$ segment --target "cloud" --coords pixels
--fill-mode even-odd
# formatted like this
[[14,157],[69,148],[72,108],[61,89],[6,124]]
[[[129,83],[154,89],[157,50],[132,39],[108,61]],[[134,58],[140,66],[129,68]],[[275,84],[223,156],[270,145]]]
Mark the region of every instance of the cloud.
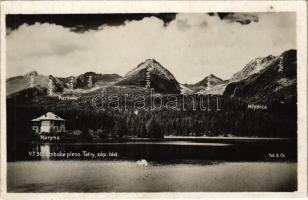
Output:
[[234,23],[232,22],[236,22],[241,24],[244,25],[250,24],[252,22],[258,22],[258,16],[255,14],[239,13],[228,13],[230,14],[226,14],[221,17],[223,21],[224,20]]
[[80,33],[72,32],[70,28],[48,23],[36,23],[32,25],[22,25],[7,36],[7,77],[28,73],[28,71],[36,70],[40,73],[61,76],[78,75],[88,71],[94,71],[98,73],[116,73],[123,75],[143,61],[148,58],[154,58],[173,73],[180,83],[194,83],[199,81],[209,74],[214,74],[224,79],[230,78],[232,74],[241,69],[252,59],[271,54],[276,55],[290,48],[296,48],[295,13],[255,13],[250,15],[258,17],[258,22],[243,25],[237,22],[239,15],[232,19],[222,20],[218,15],[198,14],[177,14],[173,20],[166,23],[156,16],[146,17],[141,20],[126,21],[122,26],[113,26],[103,25],[94,30],[90,30]]
[[81,33],[92,30],[98,30],[98,27],[105,25],[110,26],[120,26],[124,24],[129,21],[139,21],[146,17],[154,16],[158,18],[163,21],[165,26],[176,17],[176,13],[132,13],[126,14],[124,13],[120,14],[112,13],[107,14],[21,14],[23,15],[10,14],[6,15],[6,28],[13,30],[17,29],[24,24],[33,25],[36,23],[40,23],[42,24],[47,23],[60,25],[66,28],[70,28],[70,30],[74,32]]
[[183,31],[188,29],[195,28],[206,28],[207,24],[208,16],[210,15],[206,14],[178,14],[175,19],[175,22],[170,22],[171,26],[175,23],[177,24],[178,29]]

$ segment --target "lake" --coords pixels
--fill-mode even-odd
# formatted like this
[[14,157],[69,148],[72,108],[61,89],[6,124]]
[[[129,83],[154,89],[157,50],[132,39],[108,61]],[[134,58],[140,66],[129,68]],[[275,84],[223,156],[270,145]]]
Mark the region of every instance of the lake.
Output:
[[[113,141],[97,144],[43,144],[33,143],[25,148],[19,148],[7,165],[7,186],[8,192],[176,192],[197,192],[260,191],[296,191],[297,184],[296,142],[292,140],[251,140],[247,139],[225,140],[219,139],[177,139],[151,140],[139,140],[122,142]],[[149,163],[146,167],[135,162],[143,158]],[[30,155],[30,151],[35,153]]]

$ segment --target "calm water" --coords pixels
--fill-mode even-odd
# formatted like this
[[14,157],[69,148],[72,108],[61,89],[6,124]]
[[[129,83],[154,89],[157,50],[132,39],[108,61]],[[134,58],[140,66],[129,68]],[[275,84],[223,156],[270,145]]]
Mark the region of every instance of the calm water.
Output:
[[188,192],[209,191],[292,191],[296,190],[296,163],[276,163],[270,162],[264,163],[240,162],[230,163],[230,162],[206,164],[159,164],[150,162],[148,166],[141,166],[132,161],[35,161],[29,162],[22,162],[8,163],[8,191],[11,192],[143,192],[184,191]]
[[[176,191],[180,192],[223,191],[296,191],[297,185],[296,143],[288,141],[230,141],[226,142],[194,140],[195,141],[181,141],[117,142],[98,144],[33,144],[16,152],[12,160],[8,162],[7,181],[8,192],[169,192]],[[147,166],[139,165],[136,161],[140,159],[145,159],[149,162]],[[83,151],[95,155],[95,157],[83,155]],[[38,156],[30,156],[29,152],[39,152]],[[64,157],[62,155],[74,155],[78,156]],[[269,153],[277,155],[277,157],[271,157]],[[105,154],[105,157],[99,156]]]

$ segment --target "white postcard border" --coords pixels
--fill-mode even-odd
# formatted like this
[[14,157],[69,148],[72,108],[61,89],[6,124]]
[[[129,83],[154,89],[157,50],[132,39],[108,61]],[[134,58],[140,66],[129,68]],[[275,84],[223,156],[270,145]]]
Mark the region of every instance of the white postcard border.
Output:
[[[206,1],[108,1],[41,1],[12,1],[8,2],[1,2],[1,198],[6,199],[33,199],[37,198],[42,199],[76,199],[125,198],[194,198],[217,197],[295,197],[307,195],[307,9],[305,1]],[[182,193],[6,193],[6,172],[7,168],[6,157],[6,69],[6,53],[5,37],[6,37],[5,14],[49,14],[72,13],[145,13],[174,12],[188,12],[192,13],[196,12],[283,12],[297,12],[297,48],[298,70],[297,74],[298,82],[298,192],[292,192],[220,192]]]

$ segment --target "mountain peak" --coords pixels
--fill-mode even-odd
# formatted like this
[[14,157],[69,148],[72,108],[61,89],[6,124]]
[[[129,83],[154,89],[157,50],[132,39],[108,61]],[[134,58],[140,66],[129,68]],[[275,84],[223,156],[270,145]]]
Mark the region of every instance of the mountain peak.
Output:
[[153,58],[149,58],[145,60],[144,63],[158,63],[158,61],[157,61]]
[[139,64],[137,67],[137,68],[140,67],[150,67],[152,65],[157,65],[161,66],[159,62],[153,58],[149,58]]
[[[102,86],[103,85],[107,85],[112,83],[116,81],[122,77],[117,74],[103,74],[90,71],[76,77],[76,87],[79,88],[87,88],[92,87],[97,84]],[[88,81],[92,80],[91,81],[91,82]],[[91,80],[90,78],[91,76]]]
[[88,76],[97,75],[97,73],[90,71],[83,74],[84,75]]
[[214,75],[215,74],[211,74],[207,76],[206,75],[205,79],[210,79],[208,78],[213,79],[218,79],[222,81],[222,79]]
[[148,79],[151,83],[151,87],[155,89],[155,91],[166,93],[170,92],[173,93],[179,93],[180,91],[180,87],[177,81],[171,72],[170,72],[157,61],[156,60],[152,58],[153,59],[147,59],[143,62],[141,63],[135,68],[130,71],[116,84],[121,85],[135,85],[144,87],[146,83],[146,79]]
[[214,85],[216,85],[224,83],[224,81],[220,78],[212,74],[211,74],[207,76],[200,81],[193,85],[196,86],[202,86],[206,87],[208,83],[209,82]]
[[151,58],[152,59],[146,59],[144,62],[140,63],[137,67],[130,71],[124,76],[126,77],[131,76],[135,74],[140,72],[141,71],[145,70],[145,69],[153,75],[154,74],[160,76],[161,76],[161,78],[169,80],[175,80],[174,76],[164,67],[157,61],[155,59]]
[[292,60],[296,60],[297,54],[297,50],[293,49],[289,49],[291,50],[283,51],[285,52],[281,53],[279,57],[281,57],[284,59],[282,60],[288,59]]
[[38,76],[38,75],[37,71],[31,71],[27,73],[23,76],[26,78],[30,78],[32,76],[36,76],[34,77]]
[[251,75],[254,74],[258,73],[263,69],[270,65],[276,58],[276,57],[272,55],[269,55],[265,57],[259,57],[252,60],[247,64],[245,66],[243,69],[233,75],[234,76],[230,79],[233,83],[235,81],[239,81],[245,79]]

